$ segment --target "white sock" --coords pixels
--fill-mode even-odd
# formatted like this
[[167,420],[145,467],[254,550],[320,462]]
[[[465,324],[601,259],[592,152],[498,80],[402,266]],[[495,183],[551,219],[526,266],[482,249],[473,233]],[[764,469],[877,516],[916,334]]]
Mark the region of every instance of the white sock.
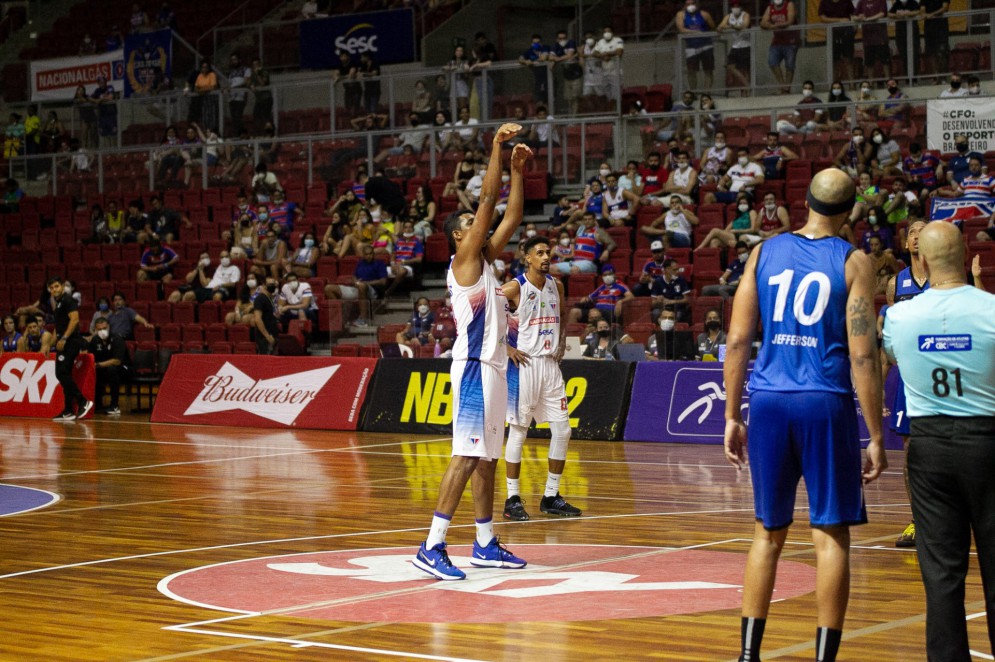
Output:
[[429,534],[425,544],[428,550],[440,543],[445,542],[448,528],[451,522],[451,517],[436,512],[433,517]]
[[493,526],[493,520],[489,518],[483,521],[476,519],[476,542],[482,547],[488,545],[494,537]]
[[520,491],[520,479],[516,479],[506,478],[508,498],[519,495]]
[[559,491],[559,485],[562,474],[554,474],[549,471],[544,493],[544,497],[551,497],[556,495]]

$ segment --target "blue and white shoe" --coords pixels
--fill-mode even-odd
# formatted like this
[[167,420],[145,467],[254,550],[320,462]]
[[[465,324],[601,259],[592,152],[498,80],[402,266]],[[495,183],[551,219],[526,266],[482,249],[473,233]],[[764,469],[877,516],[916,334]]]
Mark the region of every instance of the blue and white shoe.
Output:
[[413,565],[438,579],[450,581],[466,579],[466,574],[451,563],[446,548],[446,542],[440,543],[427,550],[423,541],[416,556],[412,561]]
[[500,544],[498,538],[494,537],[486,546],[480,546],[475,539],[470,564],[476,567],[521,568],[526,566],[527,562],[511,553],[507,548]]

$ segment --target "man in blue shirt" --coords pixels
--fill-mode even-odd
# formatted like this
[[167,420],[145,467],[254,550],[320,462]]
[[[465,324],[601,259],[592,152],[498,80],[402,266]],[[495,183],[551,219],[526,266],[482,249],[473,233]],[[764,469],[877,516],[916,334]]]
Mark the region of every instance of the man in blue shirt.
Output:
[[550,49],[543,44],[540,34],[533,34],[530,46],[519,58],[519,63],[533,68],[534,82],[533,98],[536,103],[546,103],[548,99],[548,75],[549,67],[547,63],[550,55]]
[[968,642],[964,597],[972,530],[975,538],[985,597],[990,645],[995,651],[995,481],[991,480],[995,472],[995,296],[965,283],[963,239],[957,228],[947,223],[930,223],[920,232],[919,251],[930,278],[930,288],[918,296],[890,307],[885,323],[883,341],[885,352],[899,364],[904,379],[911,433],[907,460],[913,515],[918,528],[916,546],[927,599],[926,650],[929,660],[968,660],[972,658]]
[[717,285],[709,285],[702,288],[702,296],[720,296],[724,299],[732,298],[738,286],[745,269],[745,265],[750,253],[750,249],[744,241],[738,241],[735,246],[738,259],[730,263],[727,269],[720,277]]
[[388,285],[389,280],[388,276],[387,265],[382,261],[375,259],[373,247],[367,244],[363,249],[362,259],[356,265],[353,276],[353,282],[351,286],[332,283],[325,286],[325,296],[329,299],[336,299],[357,300],[359,305],[359,318],[354,322],[358,326],[367,326],[371,317],[370,312],[370,300],[378,297]]
[[[853,207],[855,189],[852,180],[841,170],[827,169],[814,176],[808,192],[809,219],[801,230],[772,237],[752,252],[737,290],[728,335],[724,377],[727,391],[725,442],[726,458],[739,469],[746,460],[747,429],[742,415],[743,387],[758,321],[764,329],[764,339],[750,381],[749,451],[756,513],[755,529],[744,581],[740,661],[757,661],[774,585],[777,563],[792,522],[798,481],[804,475],[817,565],[817,648],[819,661],[833,662],[840,644],[849,591],[849,526],[867,522],[861,482],[875,480],[887,466],[881,424],[881,379],[874,308],[875,270],[870,258],[836,236]],[[863,472],[857,419],[852,392],[855,386],[862,410],[874,414],[865,418],[870,437]]]

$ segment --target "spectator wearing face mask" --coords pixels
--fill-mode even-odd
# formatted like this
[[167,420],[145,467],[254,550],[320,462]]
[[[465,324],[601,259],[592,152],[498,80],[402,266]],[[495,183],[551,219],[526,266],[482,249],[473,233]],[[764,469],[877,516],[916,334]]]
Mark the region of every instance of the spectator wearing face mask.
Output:
[[287,276],[286,282],[280,291],[277,301],[276,314],[281,323],[286,324],[295,319],[300,320],[310,320],[313,325],[317,324],[318,305],[309,282],[301,281],[296,274],[292,273]]
[[701,71],[703,75],[704,89],[711,89],[713,81],[713,74],[715,66],[714,49],[714,38],[710,36],[697,37],[691,36],[695,33],[709,33],[715,31],[715,23],[710,13],[699,8],[696,0],[685,0],[684,8],[675,15],[674,24],[678,32],[683,35],[688,35],[683,41],[689,87],[693,89],[700,89],[698,83],[698,72]]
[[692,205],[698,186],[698,173],[691,165],[691,157],[687,151],[682,150],[677,154],[677,168],[671,172],[670,176],[663,188],[663,198],[672,200],[676,195],[684,205]]
[[975,157],[984,163],[984,155],[977,151],[971,149],[966,134],[955,134],[954,139],[955,150],[957,154],[948,161],[945,168],[947,185],[939,189],[937,194],[943,197],[956,197],[960,196],[959,185],[970,172],[970,160]]
[[594,56],[600,59],[602,64],[602,95],[614,101],[618,111],[620,101],[622,74],[622,58],[624,50],[624,43],[622,39],[614,34],[610,25],[603,28],[602,38],[595,45],[593,50]]
[[871,239],[876,238],[880,240],[883,249],[889,253],[893,252],[894,244],[894,236],[892,230],[885,222],[885,213],[882,207],[876,206],[869,210],[867,219],[869,228],[863,232],[860,241],[861,248],[867,253],[871,253]]
[[211,276],[207,277],[207,270],[210,265],[210,260],[201,259],[197,269],[197,279],[194,290],[184,294],[184,300],[202,302],[211,300],[218,301],[224,301],[235,297],[237,285],[241,280],[241,272],[239,266],[232,264],[229,251],[222,251],[219,255],[219,265]]
[[949,87],[940,93],[940,98],[956,98],[968,96],[968,89],[963,83],[961,75],[955,71],[950,74]]
[[668,259],[664,262],[663,275],[654,281],[651,293],[653,307],[657,310],[664,309],[673,311],[679,321],[686,320],[689,316],[690,299],[689,294],[692,290],[690,284],[680,274],[681,269],[676,260]]
[[752,66],[750,33],[748,31],[751,26],[751,17],[749,13],[742,9],[740,0],[730,0],[730,13],[726,15],[716,28],[717,32],[732,32],[732,37],[727,56],[727,70],[733,87],[740,89],[742,96],[749,96],[750,76]]
[[721,202],[726,204],[734,202],[740,192],[748,193],[752,196],[754,189],[765,181],[765,175],[761,166],[750,160],[748,150],[744,147],[738,148],[737,160],[720,179],[716,191],[707,193],[704,200],[705,203]]
[[128,352],[125,340],[118,335],[111,332],[109,323],[105,318],[97,319],[94,334],[88,345],[88,351],[94,357],[96,382],[94,402],[98,408],[102,406],[104,393],[109,390],[109,407],[103,412],[110,416],[120,416],[119,400],[121,384],[127,380]]
[[[672,310],[668,309],[664,309],[659,312],[657,320],[660,330],[669,335],[674,331],[677,321],[676,313]],[[646,353],[648,358],[655,359],[659,359],[659,350],[656,333],[649,335],[646,345]]]
[[107,320],[111,314],[110,302],[107,297],[100,297],[97,302],[97,310],[91,320],[89,327],[89,335],[91,336],[95,333],[96,327],[96,323],[101,320]]
[[980,79],[975,75],[971,75],[967,77],[968,92],[968,96],[981,96]]
[[572,308],[569,314],[569,322],[581,322],[591,308],[598,309],[605,320],[621,320],[623,302],[633,298],[632,292],[623,284],[617,282],[615,268],[609,264],[605,264],[600,271],[603,283],[590,294],[578,303],[577,307]]
[[435,322],[435,314],[431,311],[429,300],[425,297],[420,297],[416,302],[411,317],[402,330],[397,333],[396,340],[399,344],[422,345],[429,344],[433,339],[432,333]]
[[279,289],[278,282],[274,279],[267,279],[263,291],[253,300],[253,327],[255,331],[255,338],[257,346],[257,353],[266,355],[275,353],[276,341],[279,330],[279,323],[275,314],[275,298]]
[[852,178],[856,178],[867,170],[867,166],[873,154],[873,146],[865,142],[863,127],[857,126],[852,129],[850,141],[841,147],[834,160],[834,165],[849,174]]
[[871,138],[875,148],[876,152],[869,165],[870,173],[875,176],[901,176],[901,170],[902,162],[901,149],[897,142],[888,136],[880,128],[874,128]]
[[[900,128],[907,121],[909,109],[908,98],[899,88],[896,78],[890,78],[887,82],[888,97],[880,106],[877,112],[877,119],[894,122],[893,128]],[[880,0],[882,5],[884,5],[884,0]],[[883,25],[881,29],[887,29]],[[866,30],[865,26],[862,30]]]
[[[826,128],[833,130],[847,130],[850,126],[851,122],[850,107],[849,106],[832,106],[828,108],[824,119]],[[852,99],[847,95],[842,82],[839,80],[834,80],[831,84],[829,102],[836,104],[844,103],[848,104],[852,103]]]
[[642,226],[639,230],[652,239],[658,239],[662,241],[666,248],[691,248],[693,227],[698,224],[699,219],[690,209],[683,207],[681,195],[672,195],[669,200],[670,206],[668,210],[655,219],[648,225]]
[[596,322],[595,329],[593,336],[588,342],[587,346],[584,351],[582,357],[588,359],[613,360],[618,359],[617,346],[622,340],[615,328],[605,319],[601,319]]
[[393,258],[388,270],[389,274],[393,281],[386,291],[385,296],[389,296],[394,290],[406,281],[413,280],[420,276],[421,267],[424,259],[424,246],[417,236],[412,222],[408,220],[401,224],[401,231],[395,242]]
[[740,241],[736,243],[737,259],[729,264],[725,272],[719,277],[718,284],[708,285],[702,288],[702,296],[720,296],[724,299],[729,299],[734,295],[744,271],[746,262],[749,257],[750,249],[746,242]]
[[292,273],[300,278],[312,278],[315,274],[317,261],[320,256],[320,250],[315,239],[315,235],[311,232],[306,232],[301,238],[300,245],[289,255],[284,259],[284,270],[287,275]]
[[714,308],[708,310],[705,315],[704,324],[705,330],[697,336],[697,351],[696,355],[698,360],[703,360],[707,357],[711,360],[718,360],[719,346],[726,344],[726,335],[722,328],[721,314],[719,310]]

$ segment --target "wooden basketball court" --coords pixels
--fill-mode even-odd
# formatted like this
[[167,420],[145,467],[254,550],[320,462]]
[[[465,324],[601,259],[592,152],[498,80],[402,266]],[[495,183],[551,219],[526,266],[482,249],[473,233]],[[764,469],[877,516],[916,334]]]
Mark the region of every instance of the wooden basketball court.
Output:
[[[532,563],[525,570],[469,570],[469,581],[441,583],[422,576],[407,563],[426,533],[449,452],[449,440],[385,435],[160,425],[127,417],[74,424],[8,419],[2,421],[2,484],[52,492],[58,501],[0,519],[0,584],[4,622],[0,653],[2,660],[609,660],[734,660],[739,652],[739,583],[753,525],[749,475],[726,464],[720,447],[572,441],[562,491],[585,515],[574,519],[549,519],[538,512],[545,475],[545,444],[528,442],[523,463],[522,494],[533,520],[495,526],[503,542]],[[888,474],[867,489],[870,524],[853,529],[851,601],[840,660],[924,660],[924,597],[914,552],[892,547],[910,517],[900,469],[904,457],[891,451]],[[764,641],[764,659],[801,660],[814,658],[814,562],[803,495],[800,499]],[[471,504],[467,493],[448,534],[453,557],[465,556],[474,534]],[[983,613],[968,624],[977,659],[990,659]],[[976,563],[972,560],[967,599],[969,615],[984,611]],[[498,469],[498,518],[505,494],[503,468]]]

